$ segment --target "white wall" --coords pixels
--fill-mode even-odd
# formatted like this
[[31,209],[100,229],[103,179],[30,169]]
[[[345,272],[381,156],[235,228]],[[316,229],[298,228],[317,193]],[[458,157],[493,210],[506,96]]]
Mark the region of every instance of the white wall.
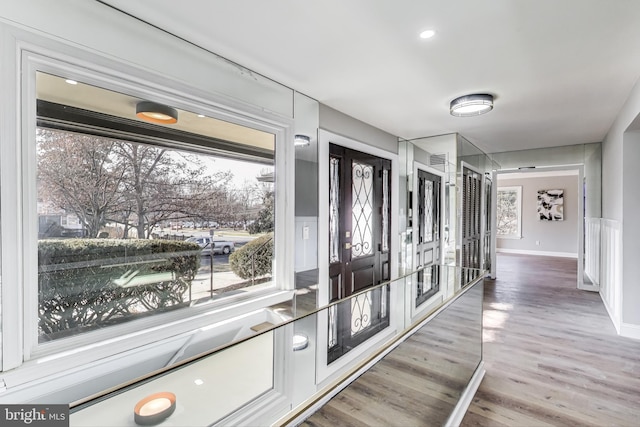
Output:
[[[580,217],[578,195],[578,175],[564,176],[524,178],[510,179],[508,174],[498,175],[498,187],[513,186],[522,186],[522,239],[509,239],[497,238],[497,249],[523,251],[544,252],[557,255],[562,254],[566,256],[572,255],[577,257],[578,249],[578,223]],[[550,189],[564,189],[564,221],[539,221],[537,213],[537,191]],[[540,245],[535,245],[537,240]]]
[[640,223],[638,219],[640,212],[640,130],[631,129],[624,134],[623,185],[623,266],[622,275],[623,279],[622,302],[622,327],[634,329],[633,335],[640,339],[640,311],[639,307],[640,297],[640,263],[638,259],[640,252]]
[[289,117],[293,117],[293,90],[222,58],[181,40],[114,9],[94,1],[71,0],[56,2],[45,0],[0,1],[0,17],[41,33],[65,40],[90,51],[114,58],[134,66],[143,68],[154,74],[163,76],[210,93],[224,94],[251,105],[259,105],[265,109]]
[[622,239],[621,246],[622,258],[620,263],[622,271],[617,275],[619,283],[612,284],[613,288],[608,290],[614,300],[621,300],[621,305],[607,306],[614,323],[621,323],[620,334],[640,339],[640,279],[640,263],[638,263],[640,226],[638,222],[638,179],[640,175],[638,161],[640,157],[639,148],[640,144],[636,132],[640,127],[638,123],[640,112],[640,80],[632,89],[628,98],[606,136],[603,142],[602,162],[603,218],[620,222]]

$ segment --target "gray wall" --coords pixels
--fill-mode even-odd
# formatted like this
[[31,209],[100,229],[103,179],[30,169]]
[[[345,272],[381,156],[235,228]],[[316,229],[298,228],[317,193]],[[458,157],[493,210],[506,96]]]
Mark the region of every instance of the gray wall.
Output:
[[[509,249],[546,252],[558,252],[578,254],[578,224],[579,220],[578,181],[578,175],[549,177],[508,179],[508,173],[498,178],[498,187],[513,186],[522,186],[522,239],[497,239],[497,248],[502,249]],[[564,221],[539,221],[537,214],[537,190],[564,189]],[[536,245],[537,240],[540,244]]]
[[624,133],[623,183],[622,189],[623,194],[623,269],[622,273],[623,281],[622,322],[633,324],[640,324],[640,311],[639,307],[640,297],[640,263],[637,258],[640,253],[640,223],[637,219],[640,215],[640,130],[635,130]]
[[328,106],[320,104],[319,118],[320,124],[320,128],[361,142],[396,154],[399,152],[398,137],[381,130],[366,123],[355,119]]
[[550,167],[583,164],[586,187],[586,218],[601,218],[602,214],[603,195],[602,190],[602,152],[603,148],[601,143],[584,144],[509,152],[495,153],[491,154],[492,159],[500,165],[499,169],[505,169],[524,168],[532,166],[539,167]]

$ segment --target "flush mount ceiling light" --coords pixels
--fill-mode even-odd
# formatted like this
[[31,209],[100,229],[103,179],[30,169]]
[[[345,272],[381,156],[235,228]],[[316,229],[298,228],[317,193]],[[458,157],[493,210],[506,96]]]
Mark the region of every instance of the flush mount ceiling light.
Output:
[[434,36],[437,33],[433,30],[424,30],[426,31],[422,31],[419,35],[420,38],[424,39],[428,39]]
[[310,137],[306,135],[300,134],[296,134],[294,137],[294,146],[300,147],[309,145],[310,143]]
[[171,107],[149,101],[141,101],[136,106],[136,114],[138,118],[150,122],[160,124],[173,124],[177,122],[178,114],[177,110]]
[[493,109],[493,96],[489,94],[472,94],[468,95],[462,96],[451,101],[450,106],[450,114],[459,117],[467,117],[480,115],[488,112]]

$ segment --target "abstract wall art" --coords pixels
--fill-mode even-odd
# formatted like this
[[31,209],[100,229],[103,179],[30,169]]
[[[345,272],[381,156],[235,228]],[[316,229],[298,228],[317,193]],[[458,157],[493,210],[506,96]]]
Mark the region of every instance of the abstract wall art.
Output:
[[560,189],[553,190],[539,190],[538,192],[537,209],[539,220],[544,221],[560,221],[564,220],[563,206],[564,202],[564,198],[563,196],[564,190]]

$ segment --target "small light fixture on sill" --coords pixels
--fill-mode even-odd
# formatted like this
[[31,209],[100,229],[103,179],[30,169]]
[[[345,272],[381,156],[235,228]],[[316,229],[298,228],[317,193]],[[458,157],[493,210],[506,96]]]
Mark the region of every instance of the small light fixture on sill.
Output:
[[310,137],[306,135],[300,134],[296,134],[294,137],[294,146],[299,147],[301,147],[306,146],[310,144]]
[[141,101],[136,106],[136,116],[141,119],[150,122],[160,124],[172,124],[177,123],[178,111],[171,107],[153,102],[149,101]]
[[462,96],[451,101],[450,106],[450,114],[459,117],[468,117],[475,116],[487,113],[493,109],[493,96],[489,94],[472,94],[468,95]]
[[304,349],[308,347],[309,342],[309,338],[304,334],[300,333],[298,333],[293,336],[293,351],[299,351]]

